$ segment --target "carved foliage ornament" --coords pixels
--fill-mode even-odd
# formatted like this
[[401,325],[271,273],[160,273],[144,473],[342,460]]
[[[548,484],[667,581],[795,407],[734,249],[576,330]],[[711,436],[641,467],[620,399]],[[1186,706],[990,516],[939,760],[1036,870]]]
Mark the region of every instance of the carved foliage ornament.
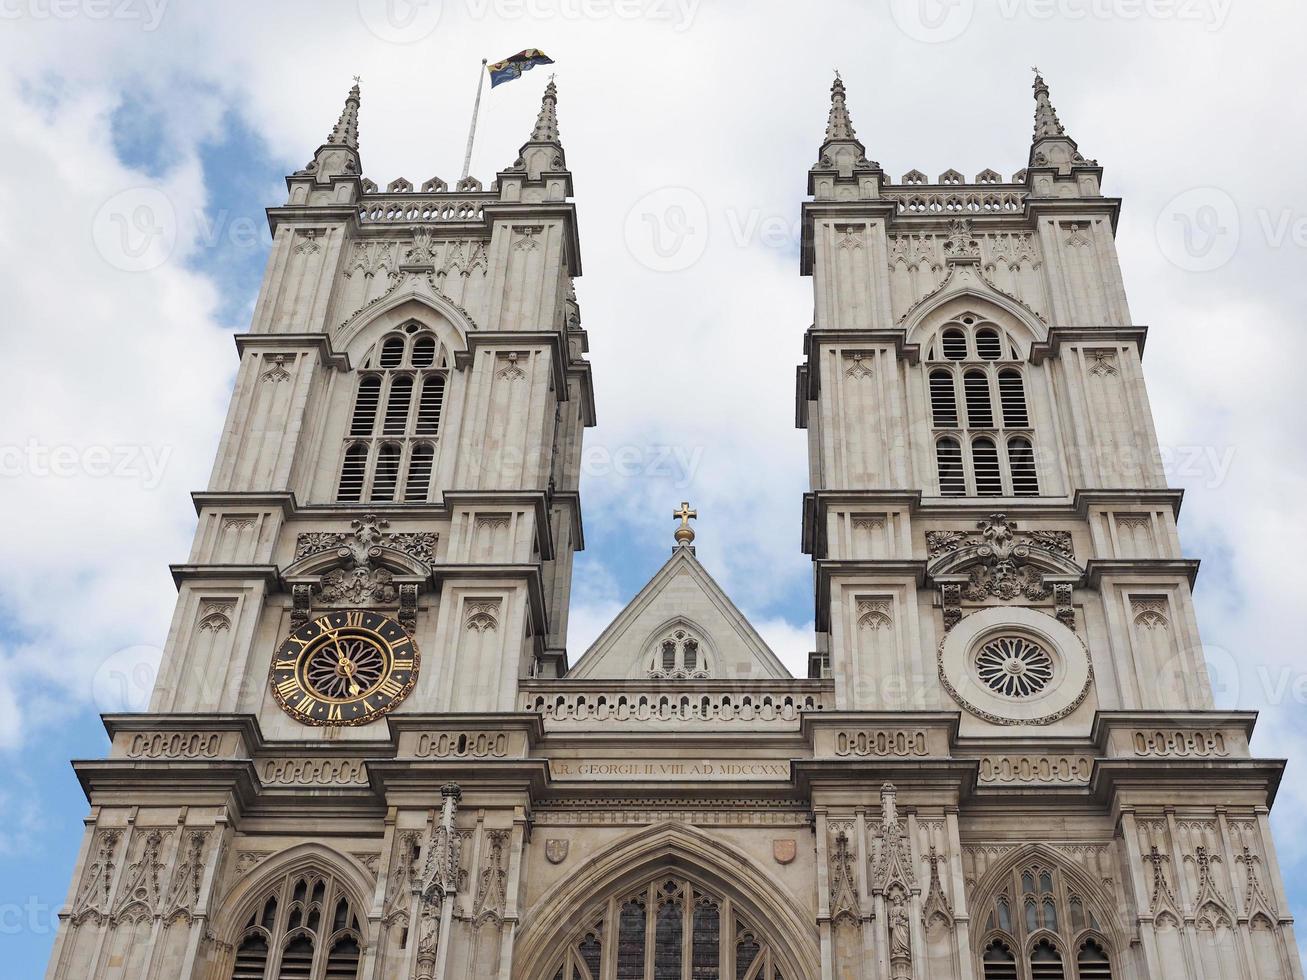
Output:
[[1021,597],[1031,601],[1041,601],[1053,596],[1057,603],[1057,619],[1074,630],[1074,615],[1071,605],[1070,583],[1047,584],[1040,570],[1028,561],[1036,553],[1064,565],[1073,562],[1072,538],[1069,531],[1055,530],[1022,531],[1001,512],[977,523],[978,533],[949,530],[927,531],[928,560],[937,565],[949,565],[948,559],[963,552],[971,551],[973,560],[960,566],[967,570],[968,580],[965,585],[941,584],[941,598],[945,613],[946,630],[952,628],[961,618],[960,601],[981,602],[992,597],[1008,602]]
[[340,557],[365,566],[381,554],[381,548],[388,548],[402,553],[424,564],[433,564],[439,535],[432,532],[388,532],[389,521],[370,514],[352,521],[352,532],[307,532],[297,535],[295,561],[327,551],[337,551]]

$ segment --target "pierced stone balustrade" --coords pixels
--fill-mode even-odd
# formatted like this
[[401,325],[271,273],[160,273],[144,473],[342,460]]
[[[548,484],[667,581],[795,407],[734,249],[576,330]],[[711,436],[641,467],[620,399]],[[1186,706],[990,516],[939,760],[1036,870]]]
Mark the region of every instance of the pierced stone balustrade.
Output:
[[519,697],[519,710],[541,714],[546,730],[622,727],[639,728],[655,727],[721,729],[798,730],[802,713],[830,710],[834,705],[833,685],[822,681],[627,681],[605,682],[557,680],[524,682]]

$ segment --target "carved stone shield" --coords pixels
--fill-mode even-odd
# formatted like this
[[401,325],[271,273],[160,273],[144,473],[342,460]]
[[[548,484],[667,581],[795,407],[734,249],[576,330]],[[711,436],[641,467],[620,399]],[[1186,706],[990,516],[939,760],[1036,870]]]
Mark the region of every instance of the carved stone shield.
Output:
[[570,841],[562,839],[546,839],[545,853],[548,861],[554,864],[560,864],[567,858],[569,851]]
[[775,860],[782,865],[786,865],[790,863],[795,859],[797,851],[796,840],[792,838],[773,839],[773,855]]

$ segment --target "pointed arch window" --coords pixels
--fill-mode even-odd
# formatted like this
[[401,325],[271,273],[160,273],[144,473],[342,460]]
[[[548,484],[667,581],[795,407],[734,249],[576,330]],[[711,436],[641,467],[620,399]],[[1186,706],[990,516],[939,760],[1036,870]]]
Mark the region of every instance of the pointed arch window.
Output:
[[336,498],[343,502],[424,502],[431,499],[435,462],[448,382],[448,357],[434,333],[418,322],[412,322],[385,337],[361,368],[341,466]]
[[230,975],[231,980],[359,980],[363,943],[358,912],[349,896],[332,876],[312,870],[288,873],[266,889],[242,931],[236,945]]
[[648,662],[648,676],[655,678],[705,678],[710,676],[710,663],[701,638],[688,625],[680,624],[661,634],[653,645],[653,649]]
[[996,324],[973,313],[963,313],[945,324],[928,350],[927,390],[935,439],[939,491],[942,496],[1038,496],[1041,488],[1036,473],[1036,445],[1026,393],[1025,370],[1015,341]]
[[[1071,887],[1057,868],[1039,863],[1013,868],[1004,879],[1003,886],[989,910],[979,951],[984,980],[1113,980],[1112,962],[1101,927],[1089,903]],[[1018,915],[1010,914],[1014,904]]]
[[604,903],[584,930],[566,944],[558,968],[545,974],[557,980],[599,980],[607,975],[619,980],[715,980],[783,980],[780,958],[760,929],[735,906],[689,879],[674,875],[658,877],[635,891]]

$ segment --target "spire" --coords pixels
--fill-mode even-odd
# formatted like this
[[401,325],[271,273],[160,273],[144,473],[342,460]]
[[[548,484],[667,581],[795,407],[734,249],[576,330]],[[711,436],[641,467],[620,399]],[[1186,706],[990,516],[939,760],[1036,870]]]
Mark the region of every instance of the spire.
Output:
[[355,76],[353,85],[346,98],[344,106],[337,122],[328,136],[326,142],[318,148],[312,160],[303,168],[295,173],[295,177],[312,177],[319,183],[324,183],[335,177],[358,177],[362,174],[359,153],[358,114],[361,99],[359,77]]
[[1051,102],[1049,88],[1038,68],[1034,68],[1033,87],[1035,102],[1034,130],[1028,168],[1055,168],[1063,175],[1069,175],[1071,166],[1097,166],[1096,162],[1087,160],[1080,153],[1076,143],[1065,130]]
[[541,108],[531,138],[531,142],[542,142],[560,144],[560,139],[556,110],[557,102],[557,92],[555,83],[552,76],[543,95]]
[[839,141],[856,141],[856,134],[847,109],[844,84],[838,70],[831,91],[831,104],[826,131],[826,142]]
[[1036,67],[1033,87],[1036,104],[1034,127],[1034,141],[1046,138],[1067,136],[1049,97],[1049,87]]
[[328,145],[343,146],[355,151],[359,150],[358,127],[358,112],[360,104],[360,78],[355,75],[355,82],[348,95],[340,116],[326,142]]
[[831,88],[831,100],[824,140],[820,148],[818,163],[810,170],[809,193],[816,193],[816,174],[823,173],[829,175],[827,179],[842,181],[863,178],[854,176],[881,169],[879,164],[867,159],[865,147],[858,139],[847,107],[845,87],[838,70]]
[[[505,173],[525,174],[527,179],[533,181],[539,180],[546,174],[563,174],[567,171],[564,151],[562,147],[557,116],[557,88],[552,75],[543,94],[540,110],[529,140],[521,147],[516,161]],[[571,195],[570,175],[566,179],[566,194]],[[506,186],[501,179],[501,190]]]

